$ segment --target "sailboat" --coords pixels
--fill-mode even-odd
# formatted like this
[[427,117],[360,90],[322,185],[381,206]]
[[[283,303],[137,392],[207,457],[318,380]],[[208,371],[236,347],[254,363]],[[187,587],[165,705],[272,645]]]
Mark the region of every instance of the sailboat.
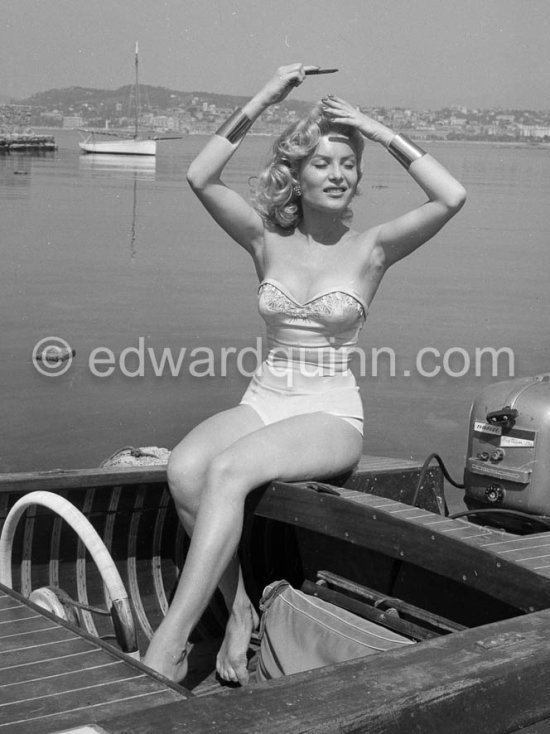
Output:
[[[95,131],[83,130],[89,134],[85,140],[79,143],[80,148],[84,153],[107,154],[156,156],[156,139],[144,138],[140,137],[138,129],[139,117],[139,60],[138,45],[136,41],[135,54],[135,110],[134,133],[132,137],[125,136],[121,137],[119,133],[105,130]],[[106,140],[101,137],[97,139],[97,135],[104,136],[111,136],[116,139]]]

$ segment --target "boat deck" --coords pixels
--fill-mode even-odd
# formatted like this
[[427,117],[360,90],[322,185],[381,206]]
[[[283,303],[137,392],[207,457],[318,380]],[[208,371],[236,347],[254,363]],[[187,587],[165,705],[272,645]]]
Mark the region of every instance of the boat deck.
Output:
[[112,647],[105,645],[47,613],[15,592],[0,584],[0,730],[15,734],[58,731],[73,726],[93,723],[111,715],[148,710],[154,707],[188,698],[190,694],[181,687],[168,683],[137,662],[126,658]]
[[305,485],[274,482],[263,493],[254,509],[256,514],[344,540],[355,545],[366,544],[396,560],[418,565],[451,580],[468,585],[527,613],[550,606],[550,532],[517,537],[503,531],[476,525],[462,519],[453,519],[385,497],[341,487],[334,487],[334,493],[317,492],[310,489],[315,483]]

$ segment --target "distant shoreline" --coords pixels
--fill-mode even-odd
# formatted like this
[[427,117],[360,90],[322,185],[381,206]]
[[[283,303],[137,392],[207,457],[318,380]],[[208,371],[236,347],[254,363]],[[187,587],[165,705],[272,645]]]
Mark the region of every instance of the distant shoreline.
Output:
[[[506,141],[478,140],[461,139],[451,140],[442,139],[432,140],[426,140],[418,138],[418,142],[428,145],[435,143],[449,144],[458,143],[456,144],[484,145],[527,148],[542,149],[550,149],[550,143],[546,142],[526,142],[514,140]],[[77,133],[79,128],[67,128],[55,127],[37,126],[32,128],[35,131],[39,131]],[[275,131],[271,133],[265,132],[256,132],[250,131],[247,136],[260,137],[275,137],[278,133]],[[190,131],[187,133],[181,133],[183,139],[188,136],[210,136],[214,132]],[[414,130],[407,130],[407,134],[414,138]],[[157,140],[162,141],[162,136]]]

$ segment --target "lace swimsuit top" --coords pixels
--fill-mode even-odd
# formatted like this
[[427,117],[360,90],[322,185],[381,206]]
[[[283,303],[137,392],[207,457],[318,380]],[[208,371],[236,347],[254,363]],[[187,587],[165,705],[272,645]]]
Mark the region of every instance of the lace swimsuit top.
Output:
[[357,344],[358,336],[367,316],[368,307],[362,297],[351,289],[338,287],[328,289],[302,303],[296,300],[284,285],[271,278],[265,278],[259,286],[259,311],[267,326],[268,361],[274,362],[287,361],[298,361],[330,366],[337,371],[347,370],[351,348]]

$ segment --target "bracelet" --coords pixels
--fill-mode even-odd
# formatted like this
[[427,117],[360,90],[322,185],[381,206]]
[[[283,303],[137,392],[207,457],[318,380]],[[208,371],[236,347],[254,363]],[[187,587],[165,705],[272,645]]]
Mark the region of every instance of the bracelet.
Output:
[[389,143],[388,150],[392,156],[393,156],[408,170],[414,161],[424,156],[426,152],[410,140],[407,136],[400,134],[396,134]]
[[219,128],[215,134],[219,136],[224,137],[232,143],[240,142],[252,125],[252,120],[243,112],[241,108],[237,108],[232,114]]

